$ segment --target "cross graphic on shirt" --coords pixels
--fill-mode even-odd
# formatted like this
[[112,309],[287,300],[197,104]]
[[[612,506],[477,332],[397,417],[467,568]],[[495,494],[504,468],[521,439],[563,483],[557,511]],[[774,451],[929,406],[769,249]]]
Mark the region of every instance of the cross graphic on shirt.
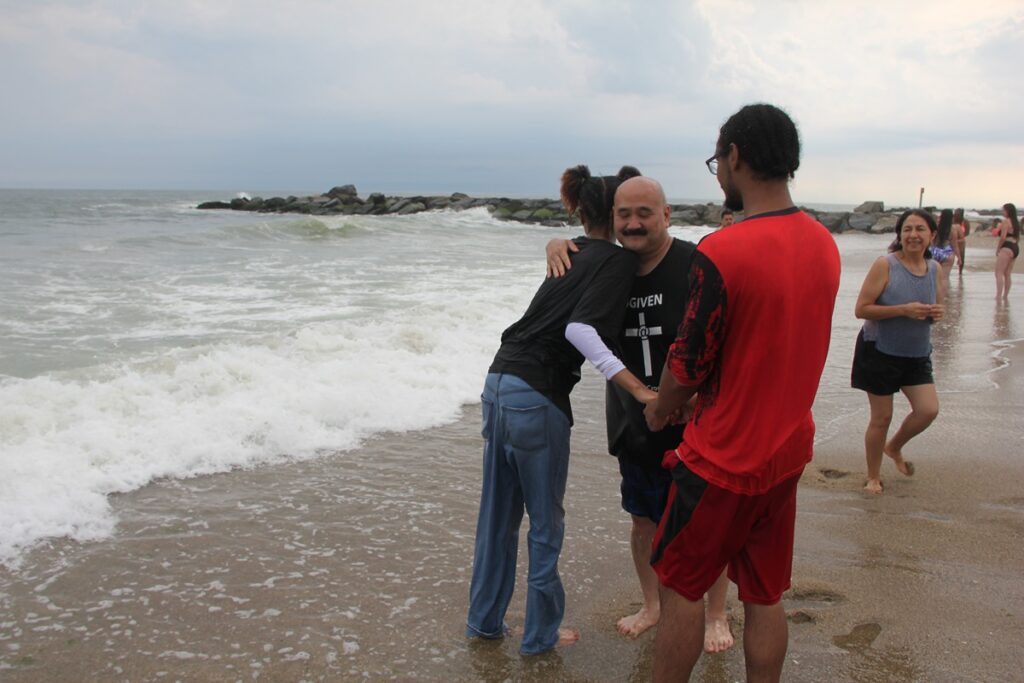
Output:
[[644,361],[644,371],[646,377],[653,377],[653,370],[651,366],[651,358],[649,337],[654,336],[660,336],[663,329],[659,326],[649,328],[645,326],[645,316],[643,312],[638,313],[638,328],[627,328],[625,331],[625,337],[640,337]]

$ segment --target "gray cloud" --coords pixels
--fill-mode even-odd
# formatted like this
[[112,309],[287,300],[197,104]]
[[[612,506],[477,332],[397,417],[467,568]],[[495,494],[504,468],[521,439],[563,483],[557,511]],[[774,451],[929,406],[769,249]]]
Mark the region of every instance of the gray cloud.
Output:
[[951,176],[952,157],[959,180],[949,186],[949,203],[999,203],[1022,186],[1021,171],[1011,167],[994,182],[987,169],[1000,147],[1024,147],[1018,122],[1022,96],[1015,54],[1023,36],[1024,11],[1009,1],[964,9],[950,0],[938,0],[928,13],[908,2],[877,13],[865,2],[793,2],[765,4],[732,0],[634,3],[555,0],[339,3],[316,0],[288,5],[234,2],[64,2],[0,6],[0,73],[8,94],[0,106],[0,148],[10,155],[0,166],[1,186],[256,188],[322,188],[353,181],[364,190],[551,194],[561,169],[581,161],[610,172],[627,161],[660,178],[673,197],[719,197],[719,190],[702,166],[724,117],[746,102],[762,100],[784,105],[801,125],[811,177],[797,179],[807,201],[858,201],[873,189],[885,200],[888,174]]

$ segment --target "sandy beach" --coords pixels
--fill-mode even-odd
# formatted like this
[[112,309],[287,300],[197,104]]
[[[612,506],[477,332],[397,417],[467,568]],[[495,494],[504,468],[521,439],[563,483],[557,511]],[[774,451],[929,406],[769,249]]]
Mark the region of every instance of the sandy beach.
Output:
[[[358,449],[313,460],[181,480],[163,480],[110,500],[120,522],[114,537],[86,544],[56,539],[29,552],[17,570],[0,569],[0,679],[7,681],[311,680],[605,681],[648,680],[654,638],[626,641],[615,632],[615,619],[635,609],[640,599],[628,553],[628,517],[619,509],[617,463],[605,453],[601,381],[589,370],[573,397],[576,417],[567,498],[567,536],[560,566],[567,593],[567,623],[583,631],[578,645],[530,659],[518,656],[518,641],[469,642],[462,636],[479,486],[479,406],[467,405],[460,420],[443,428],[380,436]],[[863,396],[834,382],[815,404],[819,435],[816,453],[801,482],[792,591],[784,599],[790,618],[790,646],[784,673],[786,681],[1018,681],[1024,664],[1024,514],[1023,347],[1018,343],[977,349],[958,347],[953,324],[935,344],[941,406],[939,420],[906,451],[918,474],[906,479],[884,465],[885,495],[863,495],[863,434],[868,408]],[[942,371],[957,372],[956,354],[970,350],[987,366],[985,384],[977,390],[943,391]],[[743,680],[742,648],[738,646],[723,654],[701,657],[695,681]],[[1000,339],[1022,337],[1020,294],[1010,304],[979,312]],[[841,375],[853,338],[835,338],[830,363]],[[990,265],[980,256],[970,285],[994,292]],[[732,587],[729,600],[733,630],[742,644],[742,613]],[[518,590],[507,619],[514,626],[523,622],[524,591]],[[849,277],[861,277],[867,264],[856,264]],[[525,548],[520,561],[520,587],[525,580]],[[907,404],[897,401],[897,421]]]

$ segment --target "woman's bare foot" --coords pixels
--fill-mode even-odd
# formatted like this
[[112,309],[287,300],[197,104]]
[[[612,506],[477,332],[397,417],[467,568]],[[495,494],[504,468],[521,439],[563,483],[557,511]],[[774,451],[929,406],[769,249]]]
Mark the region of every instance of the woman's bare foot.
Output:
[[637,613],[620,618],[617,623],[617,629],[620,634],[629,638],[636,638],[644,632],[658,623],[660,616],[660,610],[651,610],[644,606]]
[[559,628],[559,639],[555,647],[562,647],[574,644],[580,640],[580,633],[578,630],[569,628]]
[[734,646],[734,638],[729,625],[727,617],[723,615],[722,617],[714,617],[706,616],[705,621],[704,651],[711,653],[723,652]]
[[[559,628],[559,639],[554,646],[555,648],[571,645],[580,640],[580,633],[578,630],[569,628]],[[524,635],[524,629],[521,625],[510,628],[509,632],[512,636],[521,637]]]
[[864,489],[867,493],[874,495],[881,495],[883,492],[883,485],[880,479],[868,479]]
[[912,476],[915,470],[912,462],[904,460],[901,452],[892,449],[887,445],[883,450],[884,453],[894,461],[899,472],[905,476]]

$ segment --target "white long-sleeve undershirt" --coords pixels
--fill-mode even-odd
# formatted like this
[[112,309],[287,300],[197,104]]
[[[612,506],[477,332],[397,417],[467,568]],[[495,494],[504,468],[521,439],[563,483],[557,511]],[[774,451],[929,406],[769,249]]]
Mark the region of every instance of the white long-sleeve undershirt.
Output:
[[612,352],[606,345],[592,326],[584,323],[573,322],[568,324],[565,331],[565,337],[608,381],[626,367]]

